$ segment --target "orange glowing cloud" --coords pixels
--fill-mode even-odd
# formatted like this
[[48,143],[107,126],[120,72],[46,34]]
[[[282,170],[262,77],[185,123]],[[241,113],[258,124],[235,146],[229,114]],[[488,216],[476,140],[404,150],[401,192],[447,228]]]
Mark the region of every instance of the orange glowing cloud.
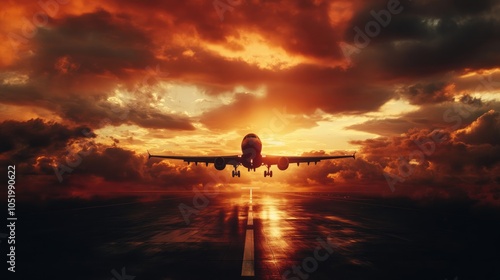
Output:
[[[424,139],[436,131],[444,130],[449,138],[423,159],[407,158],[413,174],[403,178],[408,188],[396,188],[396,194],[420,197],[446,193],[450,196],[498,201],[494,194],[498,187],[498,129],[500,61],[498,57],[500,26],[495,2],[440,2],[430,8],[423,3],[405,3],[403,12],[391,16],[390,22],[349,60],[341,50],[340,42],[355,45],[358,27],[362,30],[373,18],[373,13],[387,8],[387,1],[245,1],[220,15],[211,1],[118,1],[95,2],[57,1],[21,1],[6,3],[0,17],[0,156],[2,162],[15,161],[30,183],[30,191],[35,194],[63,192],[67,195],[81,195],[99,188],[117,190],[121,184],[132,190],[147,185],[156,190],[172,189],[185,190],[213,179],[211,167],[187,166],[180,162],[146,161],[145,149],[178,154],[238,154],[242,135],[257,132],[265,142],[266,153],[296,154],[322,149],[326,154],[347,152],[357,148],[360,155],[355,161],[325,162],[315,167],[298,166],[277,175],[270,181],[253,171],[239,181],[233,178],[227,180],[231,185],[258,183],[273,189],[358,190],[392,194],[383,172],[401,173],[398,156],[408,157],[418,146],[414,141]],[[68,161],[87,144],[96,148],[59,183],[53,168]]]

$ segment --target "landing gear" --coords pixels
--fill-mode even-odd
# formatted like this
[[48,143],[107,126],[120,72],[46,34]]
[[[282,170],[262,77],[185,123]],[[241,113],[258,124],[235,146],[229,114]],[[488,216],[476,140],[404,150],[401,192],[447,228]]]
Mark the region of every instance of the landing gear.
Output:
[[264,171],[264,177],[268,177],[266,176],[272,177],[273,176],[273,172],[271,171]]
[[241,174],[239,170],[238,169],[237,171],[235,166],[235,170],[232,171],[232,177],[240,177]]
[[270,169],[269,171],[270,167],[271,166],[267,166],[267,169],[269,170],[265,171],[264,172],[264,177],[268,177],[266,176],[272,177],[273,175],[273,173]]

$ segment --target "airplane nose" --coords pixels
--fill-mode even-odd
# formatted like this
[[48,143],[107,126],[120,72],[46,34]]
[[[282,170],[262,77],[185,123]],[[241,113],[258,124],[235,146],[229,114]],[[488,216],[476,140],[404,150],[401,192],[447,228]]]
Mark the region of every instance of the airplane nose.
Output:
[[253,158],[255,156],[260,153],[261,146],[259,141],[254,139],[245,139],[245,141],[243,141],[242,149],[243,155],[244,153],[247,157],[249,156]]

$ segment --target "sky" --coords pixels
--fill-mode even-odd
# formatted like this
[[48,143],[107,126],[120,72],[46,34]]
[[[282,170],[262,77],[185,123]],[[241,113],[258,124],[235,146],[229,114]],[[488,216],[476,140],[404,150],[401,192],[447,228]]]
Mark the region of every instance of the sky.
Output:
[[[446,199],[500,205],[500,1],[448,0],[441,1],[263,0],[109,1],[47,0],[43,1],[4,1],[0,17],[0,160],[3,166],[15,163],[20,187],[27,198],[44,199],[59,197],[91,197],[100,193],[191,190],[212,184],[228,192],[250,185],[271,191],[332,191],[402,196],[419,200]],[[242,169],[241,178],[230,178],[230,167],[220,173],[211,166],[197,165],[171,160],[147,159],[147,153],[179,155],[232,155],[240,153],[241,139],[250,132],[258,134],[263,142],[263,155],[320,155],[356,153],[356,158],[322,162],[316,166],[294,165],[285,171],[274,170],[274,178],[263,178],[263,167],[255,173]]]

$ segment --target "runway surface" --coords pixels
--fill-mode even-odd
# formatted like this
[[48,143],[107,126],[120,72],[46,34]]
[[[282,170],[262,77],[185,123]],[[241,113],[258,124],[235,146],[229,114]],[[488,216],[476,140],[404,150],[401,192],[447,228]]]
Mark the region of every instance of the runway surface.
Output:
[[464,204],[421,207],[407,200],[380,199],[325,193],[270,193],[258,190],[242,190],[234,193],[222,193],[202,196],[191,192],[163,194],[160,199],[138,198],[95,199],[90,201],[57,201],[36,206],[20,204],[16,266],[19,279],[147,279],[418,279],[500,279],[500,232],[498,212],[482,212]]

